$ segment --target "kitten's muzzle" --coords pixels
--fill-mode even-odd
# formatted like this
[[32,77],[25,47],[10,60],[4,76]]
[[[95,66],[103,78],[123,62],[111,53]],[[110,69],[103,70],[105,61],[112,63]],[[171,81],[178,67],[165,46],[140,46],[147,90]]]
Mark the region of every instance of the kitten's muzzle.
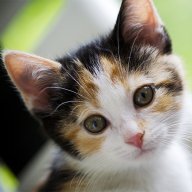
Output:
[[126,143],[134,146],[138,148],[142,149],[144,137],[145,132],[144,134],[144,132],[142,133],[137,133],[136,135],[132,136],[125,141]]

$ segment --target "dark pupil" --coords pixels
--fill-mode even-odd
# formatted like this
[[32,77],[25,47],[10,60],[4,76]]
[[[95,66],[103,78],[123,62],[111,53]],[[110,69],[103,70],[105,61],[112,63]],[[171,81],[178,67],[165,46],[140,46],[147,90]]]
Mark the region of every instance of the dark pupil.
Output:
[[138,99],[139,103],[144,104],[148,104],[149,100],[150,102],[151,96],[151,92],[149,91],[151,91],[149,87],[144,87],[141,91]]
[[143,87],[137,90],[134,97],[134,102],[136,106],[142,107],[147,105],[152,101],[153,97],[153,90],[151,86],[147,86]]
[[93,120],[92,125],[93,129],[97,129],[98,125],[98,124],[97,120]]
[[146,95],[143,91],[141,94],[141,96],[145,99],[146,99]]
[[89,117],[85,122],[84,125],[86,129],[90,132],[94,133],[98,133],[105,129],[106,127],[106,121],[103,117],[99,116],[93,116]]

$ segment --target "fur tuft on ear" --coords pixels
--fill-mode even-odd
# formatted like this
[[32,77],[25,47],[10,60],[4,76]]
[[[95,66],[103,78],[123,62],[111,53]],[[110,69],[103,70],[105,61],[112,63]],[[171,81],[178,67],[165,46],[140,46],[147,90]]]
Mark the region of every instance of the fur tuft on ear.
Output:
[[171,42],[162,22],[154,5],[152,1],[153,0],[123,0],[119,14],[115,29],[115,31],[119,31],[120,35],[125,43],[134,41],[135,44],[152,46],[158,48],[161,52],[166,53],[171,52]]
[[50,109],[49,96],[47,92],[46,87],[56,84],[59,82],[60,73],[61,65],[57,62],[50,60],[34,55],[18,51],[7,50],[3,52],[2,57],[3,55],[3,61],[10,77],[13,82],[18,89],[26,105],[30,111],[45,111]]

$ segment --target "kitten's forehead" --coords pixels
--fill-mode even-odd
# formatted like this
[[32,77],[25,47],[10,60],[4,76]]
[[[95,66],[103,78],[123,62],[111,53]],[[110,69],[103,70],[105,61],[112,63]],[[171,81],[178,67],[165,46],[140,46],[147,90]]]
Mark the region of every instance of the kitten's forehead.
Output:
[[87,66],[78,59],[78,65],[82,67],[79,73],[80,90],[80,94],[85,96],[86,100],[93,108],[100,109],[107,109],[107,111],[118,111],[117,106],[120,106],[119,110],[125,111],[133,106],[133,95],[136,90],[140,87],[147,84],[154,84],[161,87],[164,92],[168,91],[163,89],[170,89],[169,91],[175,92],[182,89],[180,73],[178,67],[180,61],[172,55],[160,55],[159,52],[152,47],[142,47],[132,54],[130,53],[131,57],[127,56],[127,58],[124,57],[118,58],[111,54],[98,54],[94,58],[98,60],[93,62],[98,65],[89,65],[93,68],[90,70],[85,67],[81,66]]
[[[89,58],[88,63],[84,60],[78,59],[75,61],[78,66],[81,66],[81,68],[78,73],[79,73],[79,80],[83,87],[86,86],[87,90],[91,90],[92,93],[97,92],[101,89],[105,89],[105,86],[114,90],[118,87],[123,87],[126,91],[130,91],[130,90],[142,85],[142,84],[149,83],[155,79],[159,79],[159,80],[168,78],[170,72],[165,70],[170,67],[165,63],[169,63],[169,59],[164,56],[160,55],[158,51],[152,47],[145,47],[137,48],[136,46],[135,50],[131,51],[130,55],[125,55],[117,57],[116,58],[114,53],[106,54],[102,52],[100,53],[95,52],[94,60],[92,54],[83,56]],[[165,72],[162,76],[160,72]],[[155,74],[159,73],[158,76]]]

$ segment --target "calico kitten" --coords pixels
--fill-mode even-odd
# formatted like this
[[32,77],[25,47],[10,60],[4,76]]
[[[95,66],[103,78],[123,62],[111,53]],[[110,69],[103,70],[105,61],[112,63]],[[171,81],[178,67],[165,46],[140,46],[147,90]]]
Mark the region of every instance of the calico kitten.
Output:
[[188,152],[183,148],[182,139],[187,134],[187,123],[186,116],[190,108],[186,94],[181,63],[178,57],[172,54],[171,41],[161,20],[151,0],[123,0],[115,27],[108,35],[85,46],[74,52],[69,56],[65,56],[54,61],[18,51],[6,51],[2,54],[7,71],[20,93],[28,109],[41,120],[48,134],[58,145],[61,149],[54,161],[49,177],[38,192],[63,192],[86,191],[103,192],[107,191],[130,192],[192,192],[192,180]]

